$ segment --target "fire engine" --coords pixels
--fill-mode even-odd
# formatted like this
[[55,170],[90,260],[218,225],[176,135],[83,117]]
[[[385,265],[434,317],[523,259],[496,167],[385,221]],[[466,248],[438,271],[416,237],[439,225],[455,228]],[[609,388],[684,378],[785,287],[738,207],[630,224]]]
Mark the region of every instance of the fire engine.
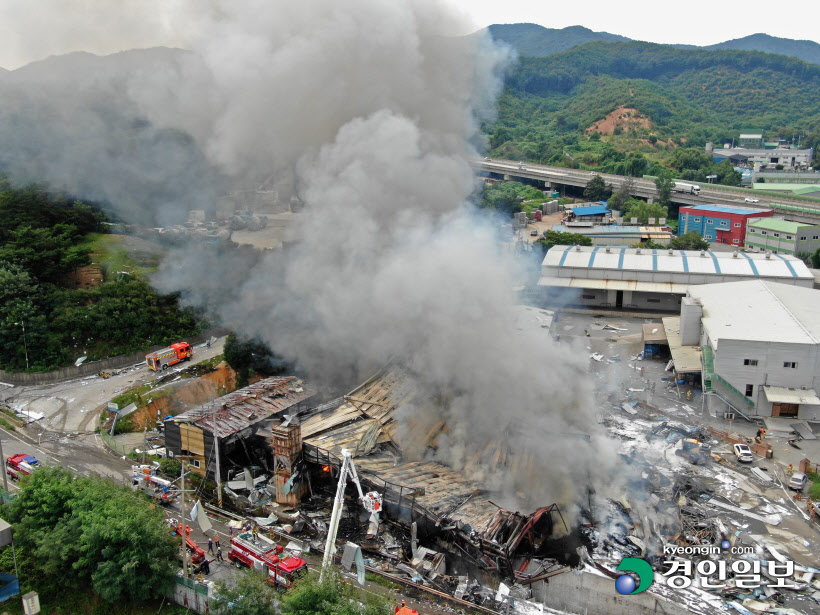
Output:
[[279,544],[275,548],[268,542],[263,540],[261,544],[254,544],[251,533],[245,533],[231,539],[231,550],[228,555],[228,559],[238,568],[245,566],[260,569],[267,567],[268,574],[265,581],[276,588],[289,588],[293,585],[294,581],[307,573],[307,562],[299,557],[291,556],[282,557],[283,549]]
[[[187,549],[191,554],[191,562],[194,564],[199,564],[205,559],[206,553],[190,536],[191,529],[189,525],[185,525],[185,541]],[[182,536],[182,524],[173,518],[168,520],[169,525],[172,536]]]
[[166,370],[169,366],[191,358],[193,355],[193,350],[190,344],[186,342],[177,342],[166,348],[150,353],[146,355],[146,362],[149,368],[155,371]]
[[177,491],[171,481],[162,478],[156,475],[156,467],[147,465],[132,465],[132,489],[141,491],[153,499],[159,504],[166,505],[174,501],[177,495]]
[[10,456],[7,460],[6,465],[6,472],[13,480],[17,480],[22,476],[31,474],[40,467],[37,459],[32,456],[21,453]]

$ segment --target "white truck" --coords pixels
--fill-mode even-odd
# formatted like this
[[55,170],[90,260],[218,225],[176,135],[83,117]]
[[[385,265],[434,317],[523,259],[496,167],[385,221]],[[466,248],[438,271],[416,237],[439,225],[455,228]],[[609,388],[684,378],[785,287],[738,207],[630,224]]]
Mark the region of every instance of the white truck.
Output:
[[674,192],[679,192],[696,195],[699,195],[700,191],[700,186],[698,185],[685,182],[675,181],[672,190]]

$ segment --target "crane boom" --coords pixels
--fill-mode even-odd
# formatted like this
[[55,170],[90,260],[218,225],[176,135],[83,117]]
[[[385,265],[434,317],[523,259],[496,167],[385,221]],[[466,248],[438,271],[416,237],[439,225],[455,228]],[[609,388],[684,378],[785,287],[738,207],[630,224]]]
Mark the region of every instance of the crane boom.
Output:
[[378,516],[382,506],[382,496],[376,491],[363,493],[354,462],[349,449],[342,449],[343,460],[340,468],[339,479],[330,521],[328,528],[328,533],[320,576],[320,582],[324,580],[325,573],[332,563],[336,548],[335,543],[344,502],[344,494],[348,476],[352,479],[356,486],[361,504],[370,515],[368,534],[375,535],[378,531]]

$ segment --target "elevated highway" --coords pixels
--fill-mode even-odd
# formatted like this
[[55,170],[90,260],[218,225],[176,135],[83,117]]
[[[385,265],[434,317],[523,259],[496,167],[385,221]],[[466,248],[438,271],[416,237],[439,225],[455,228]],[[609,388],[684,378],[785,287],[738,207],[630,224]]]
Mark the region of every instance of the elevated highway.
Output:
[[[614,191],[618,191],[629,181],[632,186],[630,192],[632,196],[649,200],[657,199],[657,188],[652,180],[559,167],[526,163],[526,168],[520,168],[517,161],[497,159],[473,159],[471,163],[477,172],[509,180],[526,179],[542,181],[549,187],[564,186],[585,187],[592,177],[599,174]],[[701,190],[699,195],[674,192],[670,195],[670,201],[683,206],[704,204],[725,205],[731,206],[770,207],[778,214],[790,220],[815,224],[820,223],[820,202],[781,195],[776,196],[755,194],[751,191],[739,191],[728,189],[712,184],[700,184]],[[750,195],[760,199],[760,203],[747,203],[744,199]]]

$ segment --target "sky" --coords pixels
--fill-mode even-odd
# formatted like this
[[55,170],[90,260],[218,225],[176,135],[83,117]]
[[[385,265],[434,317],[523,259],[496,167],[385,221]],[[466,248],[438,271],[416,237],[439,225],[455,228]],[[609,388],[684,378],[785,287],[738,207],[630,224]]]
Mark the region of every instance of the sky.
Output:
[[[693,0],[675,9],[647,0],[625,0],[616,5],[606,0],[587,0],[583,3],[530,0],[443,0],[456,8],[466,17],[453,34],[464,34],[494,23],[535,23],[552,28],[580,25],[596,31],[604,31],[650,42],[708,45],[761,32],[779,37],[820,41],[820,34],[816,26],[820,15],[820,4],[809,2],[796,5],[777,18],[770,3],[754,0],[738,3]],[[79,50],[100,54],[112,53],[126,49],[161,45],[186,47],[190,36],[186,28],[194,29],[196,25],[173,17],[185,10],[186,0],[157,0],[102,2],[91,0],[4,0],[0,5],[0,67],[11,70],[34,60]],[[418,0],[420,4],[435,0]]]

